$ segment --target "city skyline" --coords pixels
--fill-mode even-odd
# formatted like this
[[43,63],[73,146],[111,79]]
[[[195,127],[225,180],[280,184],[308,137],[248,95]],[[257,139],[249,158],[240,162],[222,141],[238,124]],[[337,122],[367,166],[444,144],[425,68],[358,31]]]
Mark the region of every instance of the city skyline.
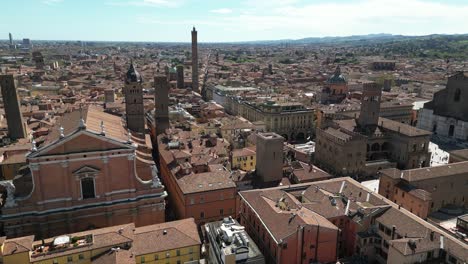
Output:
[[[459,0],[443,1],[399,0],[395,1],[384,0],[378,1],[363,0],[349,1],[338,0],[332,1],[310,1],[292,0],[282,1],[272,0],[242,1],[238,3],[230,2],[175,0],[121,0],[84,1],[58,0],[23,0],[3,3],[7,11],[4,19],[0,24],[1,38],[11,32],[15,39],[29,38],[39,40],[127,41],[156,42],[189,42],[188,31],[194,26],[200,31],[199,42],[228,42],[295,39],[314,37],[362,35],[384,33],[400,35],[461,34],[467,33],[464,26],[468,24],[468,17],[462,14],[468,13],[468,3]],[[13,11],[20,10],[20,14]]]

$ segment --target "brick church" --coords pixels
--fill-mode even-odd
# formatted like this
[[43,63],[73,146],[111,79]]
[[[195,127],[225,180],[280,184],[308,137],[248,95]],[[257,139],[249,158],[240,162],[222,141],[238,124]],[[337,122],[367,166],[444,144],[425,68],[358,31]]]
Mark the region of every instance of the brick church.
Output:
[[[102,111],[99,107],[91,105],[65,115],[58,121],[42,146],[37,148],[33,140],[31,150],[27,157],[28,166],[23,168],[14,180],[4,183],[7,195],[0,217],[6,236],[13,237],[35,234],[40,237],[48,237],[60,234],[134,222],[138,226],[165,222],[165,198],[167,194],[158,177],[157,170],[152,157],[152,147],[148,134],[140,133],[145,131],[144,122],[139,122],[132,111],[131,131],[122,118]],[[127,75],[126,88],[132,87],[133,96],[142,95],[141,85],[132,85],[142,81],[132,64]],[[142,106],[134,107],[143,110]],[[134,99],[132,103],[141,101]],[[141,120],[145,116],[141,112]]]

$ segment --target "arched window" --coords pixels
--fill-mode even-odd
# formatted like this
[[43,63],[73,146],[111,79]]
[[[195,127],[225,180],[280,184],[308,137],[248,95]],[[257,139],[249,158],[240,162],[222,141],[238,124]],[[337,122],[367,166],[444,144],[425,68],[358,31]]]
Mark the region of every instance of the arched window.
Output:
[[449,128],[448,136],[451,137],[455,136],[454,135],[454,129],[455,129],[454,125],[450,125]]
[[455,92],[454,97],[454,101],[456,102],[460,101],[461,94],[461,90],[460,89],[456,89]]
[[95,193],[94,178],[88,177],[81,179],[81,184],[82,198],[85,199],[95,198]]

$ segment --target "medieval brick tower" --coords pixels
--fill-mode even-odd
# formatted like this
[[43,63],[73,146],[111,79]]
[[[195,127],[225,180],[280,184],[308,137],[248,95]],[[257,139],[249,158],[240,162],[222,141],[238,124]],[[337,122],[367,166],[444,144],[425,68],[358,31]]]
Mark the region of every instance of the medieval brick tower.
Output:
[[167,77],[163,75],[158,74],[154,79],[155,91],[155,121],[156,135],[159,135],[165,132],[169,127],[169,113],[168,109],[169,101],[169,87]]
[[359,117],[357,121],[359,127],[362,132],[367,133],[373,133],[378,126],[378,122],[380,111],[380,106],[382,90],[375,82],[370,82],[368,83],[364,83],[361,101],[361,106],[360,113]]
[[8,129],[9,137],[12,139],[26,138],[26,132],[25,127],[20,109],[20,105],[14,80],[13,75],[0,75],[0,82],[1,90],[4,106],[5,115],[7,120]]
[[125,82],[124,92],[125,96],[126,110],[126,116],[127,128],[133,132],[144,133],[145,131],[144,107],[143,100],[142,78],[135,68],[134,64],[132,62],[127,72]]
[[183,89],[185,87],[184,84],[184,66],[182,65],[177,65],[176,68],[176,74],[177,80],[176,85],[178,89]]
[[280,182],[283,176],[283,146],[284,138],[276,133],[270,132],[265,133],[261,133],[257,134],[257,157],[256,170],[257,174],[262,182],[265,183]]
[[192,88],[195,92],[199,90],[198,77],[199,79],[198,68],[198,51],[197,36],[197,32],[194,26],[193,29],[191,33],[192,39]]

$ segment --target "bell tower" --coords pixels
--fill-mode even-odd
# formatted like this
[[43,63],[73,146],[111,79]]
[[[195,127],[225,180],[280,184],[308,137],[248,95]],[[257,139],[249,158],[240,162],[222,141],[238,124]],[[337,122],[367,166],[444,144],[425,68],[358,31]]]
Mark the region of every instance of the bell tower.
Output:
[[145,129],[143,95],[142,83],[143,81],[140,74],[137,71],[132,61],[126,74],[124,91],[125,97],[126,112],[126,116],[127,128],[134,132],[140,133],[144,133]]
[[361,101],[361,106],[360,113],[359,117],[357,121],[359,127],[362,132],[369,133],[373,133],[378,125],[378,121],[380,113],[380,107],[382,91],[380,87],[374,82],[363,83],[363,89]]

